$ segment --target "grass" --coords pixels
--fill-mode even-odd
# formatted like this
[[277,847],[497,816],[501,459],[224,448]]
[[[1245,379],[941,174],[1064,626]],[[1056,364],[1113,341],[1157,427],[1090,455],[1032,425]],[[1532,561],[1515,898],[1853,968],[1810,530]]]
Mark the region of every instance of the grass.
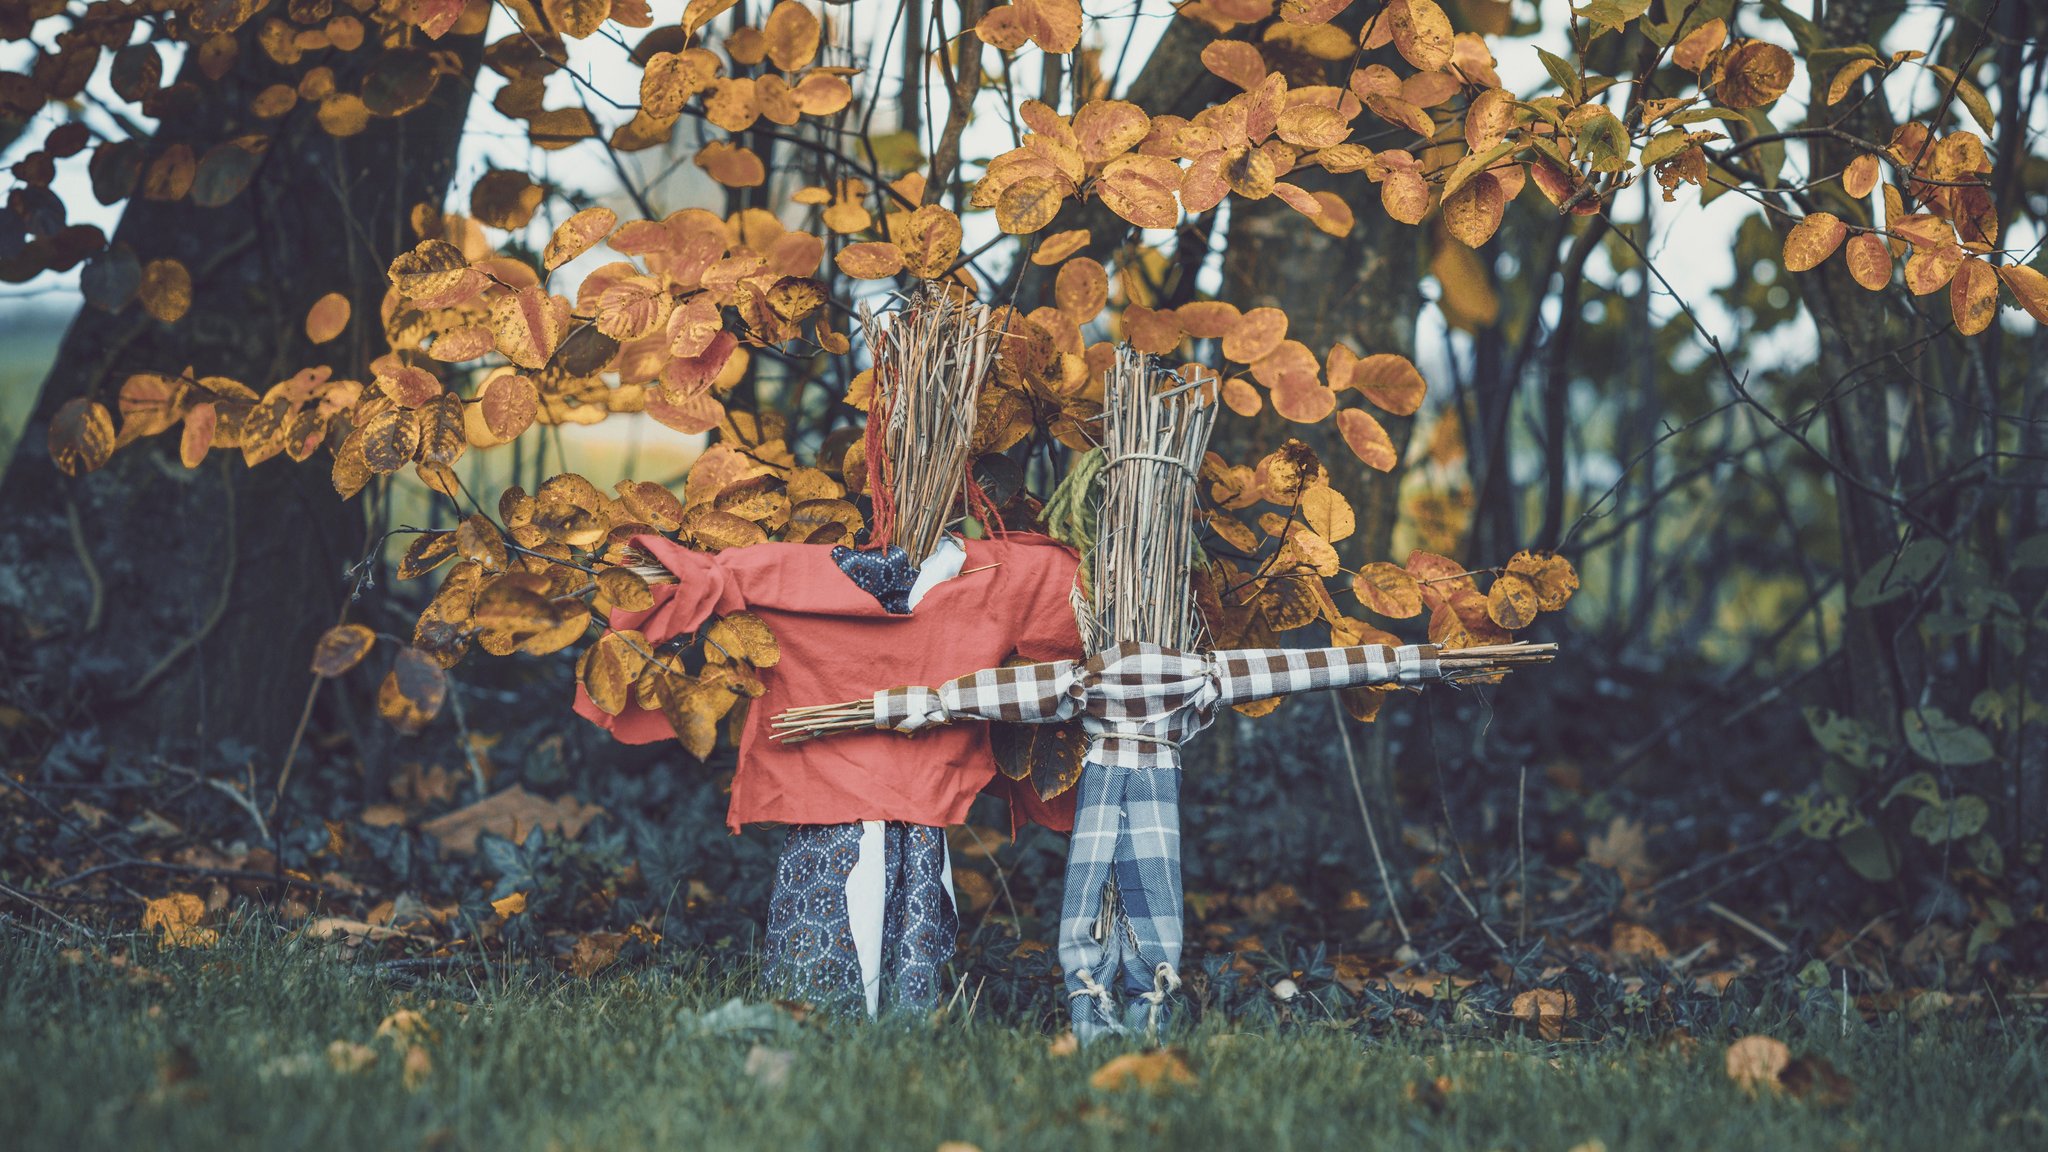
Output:
[[[686,967],[581,981],[550,975],[445,976],[401,987],[389,973],[245,921],[216,948],[160,951],[143,938],[69,951],[64,941],[0,925],[0,1143],[14,1149],[191,1148],[535,1149],[934,1148],[958,1140],[986,1149],[1535,1149],[1943,1149],[2041,1147],[2048,1138],[2048,1051],[2038,1030],[2000,1028],[1996,1018],[1909,1025],[1899,1021],[1773,1030],[1797,1052],[1829,1060],[1856,1086],[1847,1104],[1744,1094],[1723,1073],[1725,1036],[1697,1043],[1544,1044],[1520,1036],[1448,1045],[1438,1036],[1370,1037],[1328,1025],[1240,1030],[1209,1023],[1178,1042],[1195,1081],[1151,1092],[1092,1088],[1091,1072],[1129,1048],[1107,1044],[1060,1056],[1045,1035],[954,1014],[936,1026],[793,1022],[786,1015],[766,1033],[706,1028],[701,1012],[754,991],[746,974]],[[425,1026],[408,1077],[407,1040],[378,1035],[380,1022],[409,1009]],[[337,1071],[328,1049],[376,1054],[360,1071]]]

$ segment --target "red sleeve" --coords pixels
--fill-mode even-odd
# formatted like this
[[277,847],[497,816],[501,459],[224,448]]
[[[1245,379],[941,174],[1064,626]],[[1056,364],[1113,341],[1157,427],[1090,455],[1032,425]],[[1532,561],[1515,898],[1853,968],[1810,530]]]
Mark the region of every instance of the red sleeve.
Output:
[[676,583],[653,586],[654,607],[640,612],[613,611],[609,622],[614,629],[629,629],[641,631],[651,643],[660,644],[682,634],[698,630],[711,615],[731,613],[746,608],[745,593],[722,560],[724,553],[712,554],[694,551],[658,535],[636,536],[632,542],[677,577]]
[[1042,661],[1077,659],[1084,655],[1071,597],[1078,568],[1078,557],[1070,550],[1046,537],[1018,534],[1005,541],[1012,544],[1012,560],[1017,566],[1014,602],[1020,611],[1014,629],[1016,652],[1027,660]]
[[[635,536],[634,543],[677,577],[676,583],[653,586],[654,607],[641,612],[613,611],[608,619],[612,628],[638,630],[656,646],[684,633],[697,631],[711,615],[739,611],[747,605],[739,584],[720,556],[694,551],[658,535]],[[673,738],[674,732],[661,713],[647,710],[630,701],[617,717],[600,710],[579,682],[573,707],[577,714],[608,731],[623,743],[638,744]]]

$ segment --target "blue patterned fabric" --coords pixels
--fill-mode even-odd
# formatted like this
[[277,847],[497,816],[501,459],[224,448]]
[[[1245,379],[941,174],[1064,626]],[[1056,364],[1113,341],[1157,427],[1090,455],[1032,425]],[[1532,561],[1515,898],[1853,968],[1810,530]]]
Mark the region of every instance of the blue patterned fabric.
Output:
[[[867,1004],[860,961],[848,912],[847,884],[860,860],[863,824],[792,825],[778,866],[767,931],[766,961],[769,981],[794,996],[835,1011],[865,1012]],[[925,1012],[937,1005],[940,972],[956,953],[958,916],[948,885],[943,829],[892,821],[882,828],[883,919],[878,970],[880,1011]]]
[[909,596],[918,579],[919,571],[903,548],[893,545],[880,550],[860,550],[841,545],[833,548],[832,557],[836,565],[858,586],[875,597],[890,614],[908,614],[911,610]]
[[1072,1022],[1078,1039],[1085,1043],[1106,1034],[1132,1033],[1155,1040],[1168,1021],[1183,943],[1179,798],[1181,775],[1179,769],[1108,767],[1091,759],[1083,769],[1065,882],[1058,952],[1068,988]]

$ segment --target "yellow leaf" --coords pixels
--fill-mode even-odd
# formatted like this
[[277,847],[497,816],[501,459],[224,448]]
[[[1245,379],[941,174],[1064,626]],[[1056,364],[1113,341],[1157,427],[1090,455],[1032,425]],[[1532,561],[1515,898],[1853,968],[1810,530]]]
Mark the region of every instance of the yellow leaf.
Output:
[[2037,323],[2048,324],[2048,277],[2027,265],[2002,265],[1997,270],[2000,279],[2013,294],[2018,303]]
[[1952,313],[1959,332],[1964,335],[1975,335],[1989,327],[1996,317],[1998,306],[1998,280],[1994,267],[1981,259],[1969,258],[1957,269],[1950,285]]
[[168,896],[146,900],[141,925],[146,930],[161,930],[165,944],[174,947],[210,948],[218,941],[218,932],[199,925],[206,912],[204,901],[198,896],[188,893],[174,893]]
[[1197,1079],[1177,1049],[1164,1048],[1146,1052],[1123,1053],[1104,1063],[1090,1077],[1090,1086],[1101,1091],[1120,1091],[1135,1087],[1152,1090],[1197,1083]]
[[492,906],[498,915],[506,918],[523,913],[526,909],[527,902],[524,892],[515,892],[508,896],[492,901]]
[[1792,1060],[1784,1042],[1765,1036],[1748,1036],[1735,1041],[1728,1049],[1725,1056],[1725,1068],[1729,1078],[1752,1095],[1765,1091],[1776,1093],[1782,1089],[1780,1077]]
[[1788,271],[1798,272],[1808,270],[1821,264],[1841,246],[1848,233],[1847,225],[1834,215],[1826,212],[1814,212],[1805,217],[1787,233],[1783,247],[1783,261]]
[[1004,189],[996,204],[997,223],[1003,232],[1017,235],[1033,233],[1053,222],[1065,197],[1065,191],[1060,181],[1048,175],[1032,175],[1016,181]]
[[840,251],[835,258],[835,263],[842,272],[853,278],[867,280],[888,278],[902,271],[904,263],[903,253],[895,244],[887,242],[863,242],[850,245]]

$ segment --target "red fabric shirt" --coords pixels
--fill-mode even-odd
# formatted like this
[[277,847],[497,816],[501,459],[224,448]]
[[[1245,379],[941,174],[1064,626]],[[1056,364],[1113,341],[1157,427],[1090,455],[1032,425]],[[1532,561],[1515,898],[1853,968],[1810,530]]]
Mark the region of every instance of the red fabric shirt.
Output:
[[[612,627],[639,630],[654,644],[702,627],[710,616],[744,610],[761,617],[780,643],[781,661],[759,673],[767,691],[752,703],[741,738],[728,818],[732,831],[756,822],[834,824],[873,819],[942,826],[963,822],[975,795],[992,784],[1012,802],[1013,813],[1064,832],[1072,827],[1074,790],[1045,804],[1027,784],[1014,787],[995,765],[986,723],[952,724],[910,737],[881,731],[850,733],[788,745],[770,739],[769,719],[789,707],[857,700],[894,686],[943,682],[1019,656],[1034,661],[1077,659],[1083,654],[1069,595],[1077,572],[1076,554],[1046,537],[1015,532],[997,540],[966,540],[961,574],[930,587],[910,615],[890,614],[836,565],[827,546],[768,542],[706,555],[657,536],[639,536],[634,542],[677,576],[677,584],[654,587],[655,607],[643,612],[613,612]],[[647,743],[674,737],[663,715],[631,703],[616,717],[603,713],[579,684],[575,710],[625,743]]]

